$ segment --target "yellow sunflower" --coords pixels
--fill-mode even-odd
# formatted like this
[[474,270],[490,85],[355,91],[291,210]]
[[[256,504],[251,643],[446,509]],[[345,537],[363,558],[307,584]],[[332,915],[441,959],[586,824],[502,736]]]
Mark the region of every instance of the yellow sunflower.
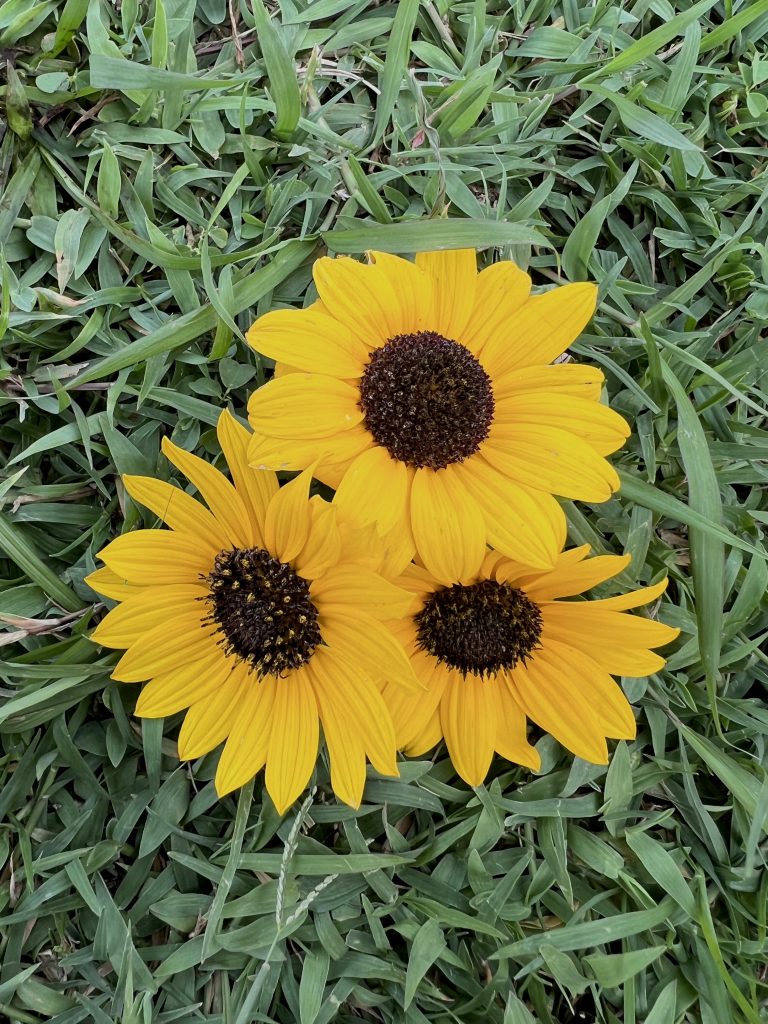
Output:
[[210,464],[164,439],[163,454],[196,485],[208,508],[177,487],[154,478],[125,476],[127,493],[162,519],[171,530],[137,530],[113,540],[99,555],[105,566],[87,578],[94,590],[120,602],[100,623],[91,638],[103,646],[127,649],[112,674],[117,681],[149,681],[138,698],[136,714],[155,719],[188,709],[178,739],[179,756],[196,759],[226,740],[214,782],[220,796],[244,784],[265,766],[265,787],[282,814],[307,785],[317,758],[320,723],[330,759],[332,787],[341,800],[359,807],[368,759],[382,775],[398,775],[394,729],[380,692],[382,665],[405,687],[419,688],[403,649],[382,622],[406,614],[414,596],[345,556],[333,506],[318,497],[309,499],[309,470],[279,489],[276,475],[252,470],[247,463],[248,432],[226,411],[218,420],[218,437],[234,483]]
[[255,433],[248,450],[251,465],[271,469],[302,469],[317,463],[316,475],[338,490],[335,501],[363,523],[375,521],[381,531],[399,530],[436,579],[448,584],[478,571],[488,544],[537,568],[551,568],[565,540],[565,519],[553,495],[593,502],[606,501],[620,482],[604,457],[621,446],[630,432],[625,420],[599,402],[603,374],[596,368],[569,363],[550,365],[581,332],[595,311],[596,289],[592,284],[570,284],[531,296],[531,278],[511,262],[500,262],[478,273],[473,249],[417,254],[415,263],[385,253],[371,253],[369,265],[349,258],[320,258],[313,267],[319,301],[305,310],[283,309],[264,314],[247,332],[254,349],[278,361],[276,377],[252,395],[248,415]]
[[394,718],[398,747],[418,756],[444,738],[457,773],[471,786],[483,782],[495,751],[508,760],[539,770],[540,756],[527,740],[526,717],[554,736],[565,747],[588,762],[608,763],[606,738],[633,739],[636,729],[632,709],[612,675],[645,676],[661,669],[666,661],[650,649],[672,642],[680,631],[656,621],[626,614],[627,610],[650,603],[663,594],[668,580],[624,595],[598,600],[565,600],[615,576],[627,566],[630,556],[599,556],[587,559],[588,545],[563,552],[550,572],[531,570],[495,552],[488,553],[478,574],[463,585],[444,586],[425,569],[414,565],[397,581],[415,592],[419,604],[409,618],[391,625],[411,657],[416,675],[427,685],[427,693],[404,694],[394,685],[386,684],[383,695]]

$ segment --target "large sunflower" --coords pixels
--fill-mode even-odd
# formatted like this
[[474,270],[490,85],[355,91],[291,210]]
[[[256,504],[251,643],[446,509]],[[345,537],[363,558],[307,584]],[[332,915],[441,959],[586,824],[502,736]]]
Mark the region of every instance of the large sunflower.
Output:
[[592,284],[569,284],[531,297],[531,279],[511,262],[500,262],[477,274],[474,250],[418,254],[415,263],[390,255],[372,252],[368,266],[350,258],[322,258],[314,264],[314,280],[321,300],[305,310],[282,309],[265,314],[247,332],[252,347],[278,361],[276,377],[252,395],[248,414],[255,433],[248,450],[251,465],[272,469],[302,469],[317,462],[316,475],[338,490],[336,501],[362,522],[375,521],[382,531],[400,530],[434,576],[447,584],[478,571],[488,544],[537,568],[551,568],[565,540],[565,519],[553,495],[593,502],[605,502],[620,483],[604,456],[621,447],[630,430],[622,417],[598,402],[603,376],[599,369],[570,363],[550,365],[583,330],[594,311],[597,291]]
[[87,578],[93,589],[120,602],[98,626],[91,638],[106,647],[127,648],[112,676],[126,682],[150,681],[140,693],[135,713],[153,719],[188,709],[178,740],[179,757],[196,759],[227,739],[216,773],[216,788],[220,796],[244,784],[266,765],[265,786],[282,814],[307,785],[317,758],[320,722],[330,758],[332,787],[341,800],[358,807],[363,790],[367,757],[381,774],[397,775],[394,729],[377,684],[384,666],[406,687],[419,688],[404,651],[381,621],[404,615],[413,602],[413,595],[345,557],[334,508],[319,498],[308,499],[309,471],[279,489],[276,475],[252,470],[247,463],[248,432],[225,412],[218,421],[218,437],[235,484],[208,463],[164,440],[163,453],[199,489],[207,509],[178,487],[150,477],[124,477],[127,493],[166,522],[171,531],[138,530],[113,540],[99,555],[105,566]]
[[636,728],[632,709],[612,675],[644,676],[659,670],[666,662],[650,649],[673,641],[679,631],[656,621],[626,614],[627,610],[650,603],[664,593],[668,580],[624,595],[598,600],[566,600],[616,575],[628,565],[629,556],[600,556],[587,559],[588,545],[563,552],[550,572],[533,571],[495,552],[488,552],[480,572],[462,585],[444,586],[425,569],[413,565],[398,581],[418,595],[418,606],[409,618],[392,626],[410,655],[416,675],[427,685],[427,692],[412,696],[387,683],[383,693],[394,719],[398,746],[410,754],[421,754],[444,738],[457,773],[472,786],[483,782],[495,751],[509,760],[539,770],[539,754],[527,741],[526,716],[575,754],[592,763],[608,763],[606,738],[633,739]]

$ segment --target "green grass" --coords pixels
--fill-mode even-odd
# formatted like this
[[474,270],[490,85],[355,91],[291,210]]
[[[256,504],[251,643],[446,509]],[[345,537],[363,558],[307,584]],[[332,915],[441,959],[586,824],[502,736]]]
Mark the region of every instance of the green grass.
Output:
[[[766,0],[561,0],[239,2],[220,0],[3,0],[0,4],[0,60],[8,64],[0,160],[0,623],[0,743],[0,1019],[27,1024],[326,1022],[497,1024],[724,1024],[765,1020],[768,907],[768,719],[763,686],[768,681],[766,340],[768,317],[768,77]],[[400,781],[371,778],[358,814],[334,802],[322,759],[311,799],[281,822],[257,783],[220,802],[213,791],[215,753],[190,768],[175,759],[177,720],[141,722],[130,715],[138,688],[108,681],[113,658],[86,639],[101,608],[82,580],[106,540],[140,524],[143,513],[125,499],[117,474],[169,472],[158,452],[161,436],[216,458],[214,423],[223,404],[242,416],[247,395],[270,369],[242,341],[252,318],[276,304],[302,304],[318,252],[359,253],[372,245],[396,252],[468,244],[529,266],[537,284],[591,278],[600,284],[601,308],[575,354],[605,368],[612,404],[632,421],[633,437],[619,457],[623,492],[604,506],[569,508],[572,541],[634,556],[623,586],[668,573],[672,582],[660,614],[683,631],[662,676],[625,683],[640,710],[638,742],[618,745],[608,770],[577,761],[543,738],[541,778],[497,760],[486,787],[473,791],[458,782],[445,755],[405,764]]]

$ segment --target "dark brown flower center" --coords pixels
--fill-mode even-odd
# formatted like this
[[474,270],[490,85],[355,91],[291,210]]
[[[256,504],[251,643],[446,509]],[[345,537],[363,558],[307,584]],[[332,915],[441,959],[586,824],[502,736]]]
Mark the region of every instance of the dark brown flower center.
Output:
[[428,467],[437,470],[472,456],[488,435],[494,412],[494,399],[490,378],[474,355],[464,345],[432,332],[396,336],[373,352],[360,382],[360,406],[365,415],[364,424],[379,445],[383,446],[394,459],[419,468]]
[[539,607],[521,591],[506,583],[484,580],[469,586],[456,585],[441,589],[432,594],[415,618],[419,647],[434,657],[465,675],[489,676],[503,669],[511,669],[519,662],[527,659],[539,644],[542,630],[542,619]]
[[212,607],[207,621],[217,624],[224,635],[220,641],[226,652],[250,663],[259,676],[269,675],[282,676],[306,664],[322,639],[318,623],[318,612],[310,597],[309,584],[290,567],[260,548],[222,550],[216,557],[213,570],[205,579],[210,589],[205,599]]

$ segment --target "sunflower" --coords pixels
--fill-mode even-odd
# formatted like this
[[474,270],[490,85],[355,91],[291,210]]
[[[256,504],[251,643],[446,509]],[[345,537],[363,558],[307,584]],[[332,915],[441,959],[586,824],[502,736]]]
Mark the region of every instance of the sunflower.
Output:
[[427,568],[442,583],[454,582],[478,571],[489,543],[502,553],[540,569],[552,568],[565,539],[565,519],[555,496],[603,503],[619,486],[618,477],[604,457],[621,446],[630,432],[625,420],[599,402],[603,377],[600,369],[568,363],[551,364],[581,332],[594,312],[597,292],[593,284],[571,284],[530,296],[531,278],[511,262],[500,262],[478,273],[473,249],[417,254],[415,263],[385,253],[371,253],[368,266],[350,258],[319,258],[313,270],[319,301],[304,310],[282,309],[266,313],[249,329],[248,340],[255,349],[278,362],[275,378],[252,395],[248,414],[254,433],[249,449],[250,464],[261,468],[302,470],[317,463],[316,476],[338,490],[335,501],[362,522],[375,522],[382,532],[399,531]]
[[136,714],[155,719],[188,709],[177,741],[180,758],[198,758],[226,740],[214,781],[220,796],[244,784],[265,766],[265,787],[282,814],[307,785],[317,758],[320,723],[329,755],[332,787],[341,800],[358,807],[361,802],[367,759],[384,775],[397,776],[394,728],[377,684],[384,664],[405,687],[419,688],[406,655],[383,621],[405,615],[414,596],[345,556],[333,506],[318,497],[309,498],[309,470],[279,489],[276,475],[252,470],[247,463],[248,432],[226,411],[218,420],[218,437],[234,483],[210,464],[164,440],[163,453],[197,487],[208,509],[178,487],[154,478],[125,476],[127,493],[167,523],[171,530],[137,530],[114,540],[99,553],[105,566],[87,578],[94,590],[120,602],[101,622],[91,637],[101,645],[125,650],[112,674],[117,681],[149,681],[138,698]]
[[444,586],[425,569],[414,565],[398,581],[418,595],[418,605],[410,617],[392,626],[410,655],[415,673],[427,685],[427,692],[413,696],[388,683],[383,693],[395,723],[398,746],[414,756],[423,753],[444,738],[457,773],[470,785],[479,785],[486,776],[494,751],[507,759],[538,771],[540,756],[527,740],[526,717],[579,757],[600,765],[608,761],[606,738],[634,739],[636,730],[632,708],[611,675],[644,676],[662,669],[665,660],[650,649],[672,642],[679,631],[661,623],[624,613],[655,600],[665,591],[667,580],[620,596],[597,600],[565,600],[615,576],[627,566],[630,556],[599,556],[587,559],[589,545],[562,552],[551,571],[533,571],[495,552],[488,553],[478,574],[461,585]]

